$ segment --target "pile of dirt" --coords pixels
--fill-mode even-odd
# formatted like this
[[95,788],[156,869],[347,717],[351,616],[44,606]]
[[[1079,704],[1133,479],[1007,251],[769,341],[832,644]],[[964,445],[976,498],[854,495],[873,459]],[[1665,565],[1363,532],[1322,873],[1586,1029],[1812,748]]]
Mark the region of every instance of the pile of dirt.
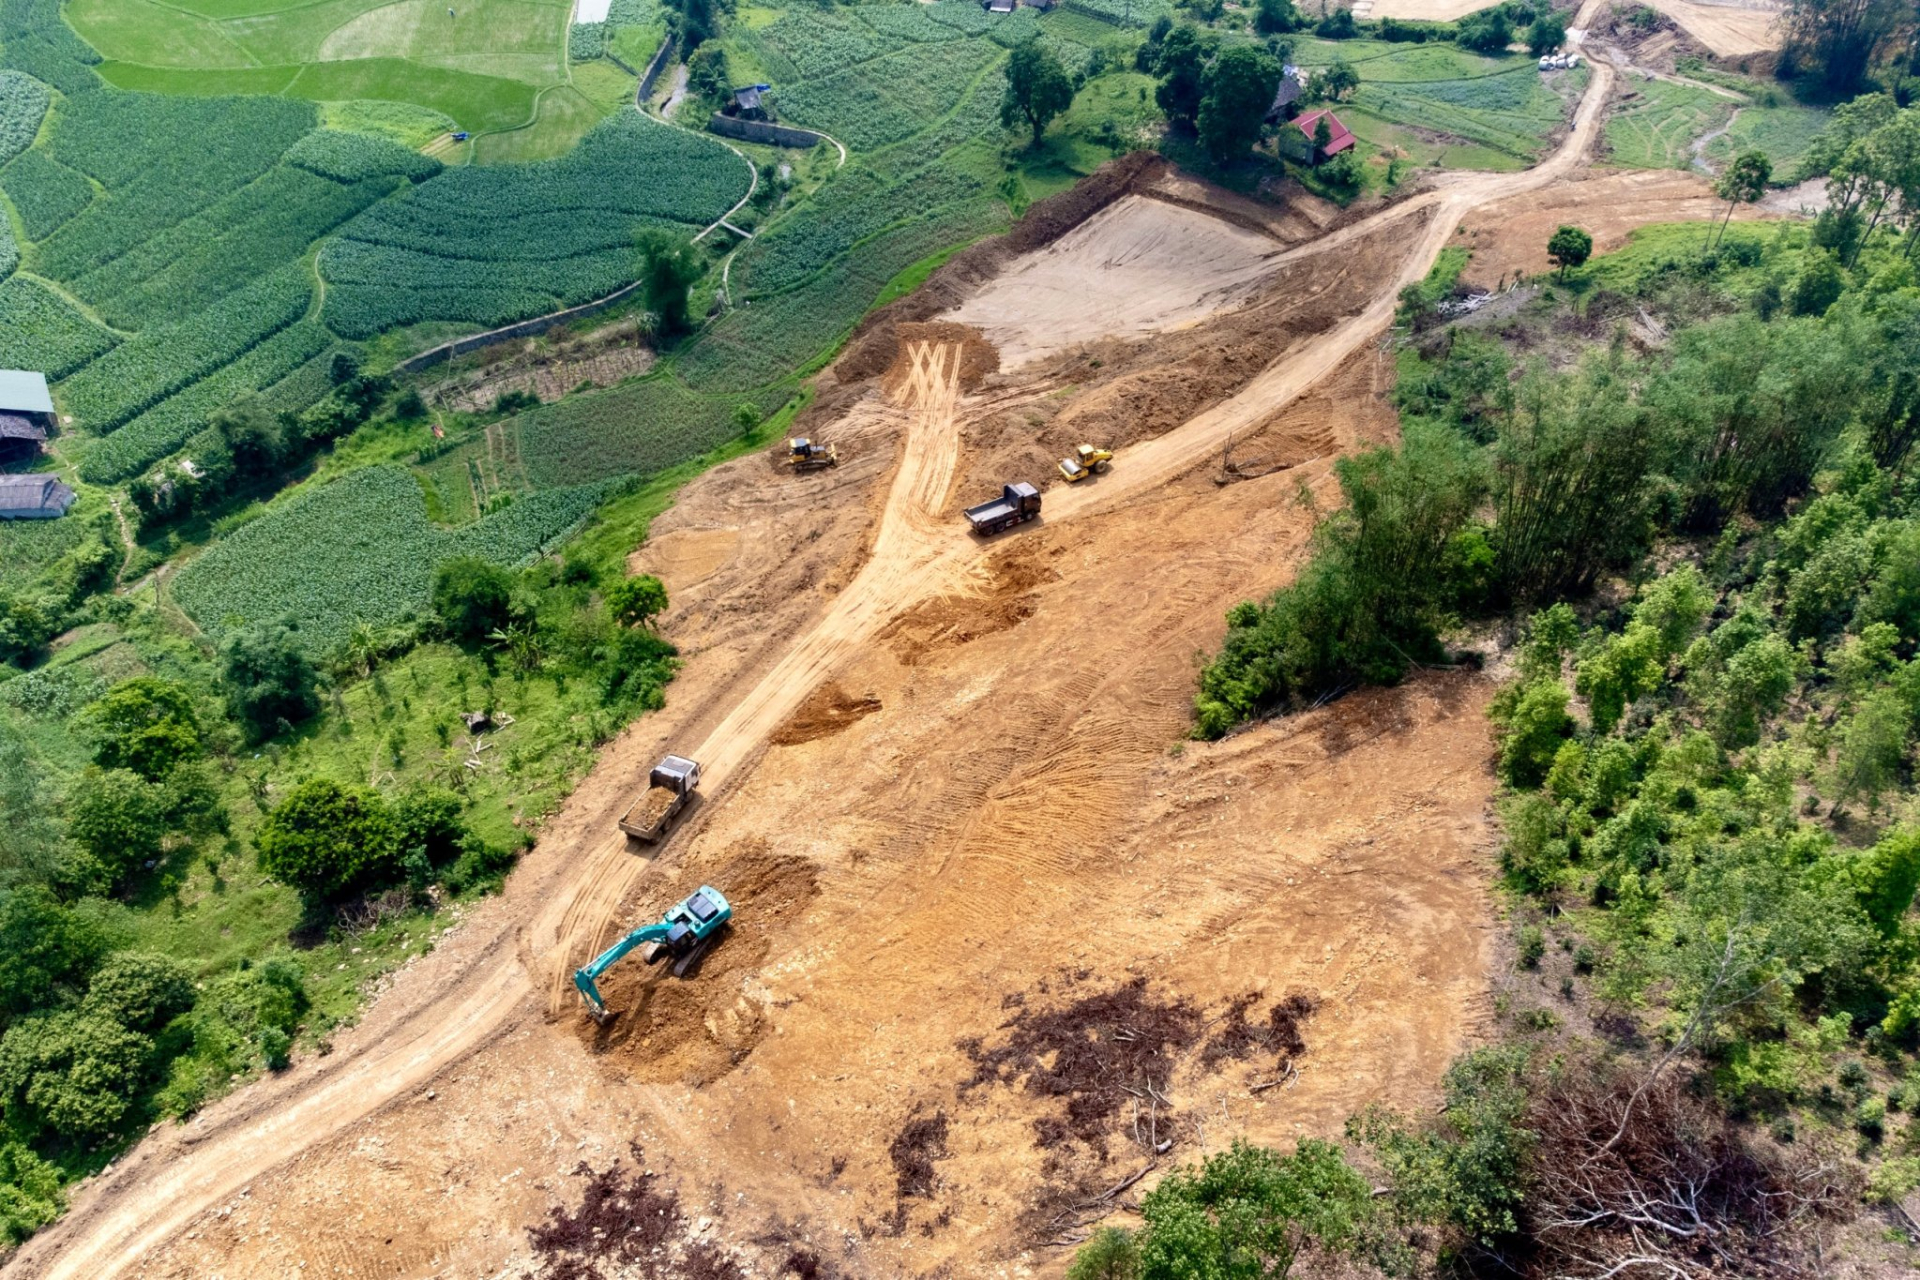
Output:
[[679,795],[672,788],[656,785],[649,788],[636,803],[630,815],[631,821],[642,827],[650,827],[662,819]]
[[598,984],[614,1016],[602,1027],[582,1012],[575,1022],[576,1035],[589,1050],[635,1079],[702,1085],[728,1074],[750,1055],[768,1030],[763,1006],[745,991],[745,980],[766,960],[770,938],[787,934],[819,891],[814,865],[800,857],[773,854],[764,840],[741,841],[709,865],[703,861],[685,867],[683,881],[627,913],[635,921],[658,919],[665,907],[707,882],[720,889],[733,907],[734,916],[721,938],[682,979],[673,976],[669,962],[649,967],[633,956],[610,970]]
[[[897,399],[910,399],[903,392],[913,371],[911,348],[918,343],[947,344],[960,348],[959,385],[963,391],[976,388],[986,377],[999,369],[999,353],[975,326],[946,321],[901,322],[894,329],[898,348],[891,364],[885,368],[882,384],[887,393]],[[853,370],[861,376],[870,377],[879,370],[862,372],[864,365],[856,365]],[[870,346],[861,354],[869,359],[878,352]]]
[[[1065,1099],[1064,1114],[1039,1118],[1034,1125],[1037,1146],[1050,1149],[1075,1138],[1104,1156],[1117,1116],[1130,1102],[1144,1098],[1159,1103],[1182,1053],[1198,1040],[1203,1024],[1200,1010],[1184,996],[1165,1001],[1149,993],[1147,979],[1140,976],[1114,989],[1081,997],[1053,1010],[1023,1008],[999,1028],[1008,1033],[1003,1042],[990,1047],[982,1037],[965,1038],[957,1046],[974,1065],[974,1074],[960,1084],[962,1096],[989,1085],[1021,1086],[1031,1096]],[[1171,1108],[1158,1114],[1158,1124],[1171,1121]]]
[[773,744],[784,746],[798,745],[838,734],[857,721],[882,709],[881,700],[871,695],[856,698],[847,693],[837,682],[830,681],[815,690],[785,724],[770,739]]
[[577,1210],[555,1205],[545,1221],[527,1232],[538,1267],[526,1280],[611,1280],[603,1265],[611,1266],[613,1276],[638,1280],[746,1280],[746,1271],[713,1243],[696,1238],[676,1195],[644,1168],[644,1156],[636,1145],[630,1152],[640,1171],[628,1171],[619,1160],[598,1173],[583,1162],[572,1171],[587,1181]]
[[921,664],[929,655],[1008,630],[1032,617],[1037,608],[1036,588],[1060,576],[1045,560],[1059,553],[1058,547],[1044,556],[1033,544],[1015,543],[995,554],[988,564],[989,588],[983,593],[956,594],[929,599],[882,628],[879,638],[889,644],[897,661],[909,667]]

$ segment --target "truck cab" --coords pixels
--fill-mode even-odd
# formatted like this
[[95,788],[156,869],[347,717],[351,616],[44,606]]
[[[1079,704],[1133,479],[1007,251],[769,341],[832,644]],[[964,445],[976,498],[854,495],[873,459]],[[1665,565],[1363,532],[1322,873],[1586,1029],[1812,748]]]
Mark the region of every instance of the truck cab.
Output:
[[649,776],[650,786],[667,788],[684,795],[699,785],[700,767],[694,760],[674,755],[666,755],[652,770]]

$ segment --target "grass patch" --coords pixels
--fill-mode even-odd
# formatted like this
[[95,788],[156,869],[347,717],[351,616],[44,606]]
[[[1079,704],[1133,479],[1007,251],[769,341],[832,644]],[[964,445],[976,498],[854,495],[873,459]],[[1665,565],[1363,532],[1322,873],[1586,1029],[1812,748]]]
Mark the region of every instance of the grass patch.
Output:
[[1627,167],[1656,169],[1689,167],[1695,139],[1725,123],[1737,104],[1708,90],[1656,80],[1633,80],[1604,128],[1611,163]]

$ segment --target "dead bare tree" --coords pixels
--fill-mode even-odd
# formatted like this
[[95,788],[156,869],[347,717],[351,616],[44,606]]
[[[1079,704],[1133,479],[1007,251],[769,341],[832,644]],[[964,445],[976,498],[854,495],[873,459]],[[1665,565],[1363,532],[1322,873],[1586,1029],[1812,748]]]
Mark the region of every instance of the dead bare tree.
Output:
[[1526,1224],[1542,1252],[1542,1274],[1574,1280],[1606,1280],[1624,1276],[1694,1280],[1735,1275],[1758,1279],[1804,1275],[1822,1226],[1845,1217],[1854,1198],[1853,1176],[1842,1162],[1807,1146],[1781,1156],[1751,1148],[1718,1108],[1696,1096],[1676,1076],[1643,1076],[1594,1063],[1575,1063],[1536,1097],[1527,1122],[1538,1138]]

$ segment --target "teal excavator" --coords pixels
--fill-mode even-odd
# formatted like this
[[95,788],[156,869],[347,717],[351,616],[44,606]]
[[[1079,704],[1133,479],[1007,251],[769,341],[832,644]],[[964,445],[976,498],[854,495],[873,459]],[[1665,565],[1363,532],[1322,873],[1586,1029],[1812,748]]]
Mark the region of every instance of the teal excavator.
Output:
[[635,929],[574,974],[574,981],[595,1020],[604,1024],[611,1015],[595,983],[609,968],[635,949],[645,948],[642,958],[650,965],[668,956],[674,957],[673,974],[683,976],[716,939],[731,918],[731,907],[723,895],[711,886],[704,886],[667,911],[661,921]]

